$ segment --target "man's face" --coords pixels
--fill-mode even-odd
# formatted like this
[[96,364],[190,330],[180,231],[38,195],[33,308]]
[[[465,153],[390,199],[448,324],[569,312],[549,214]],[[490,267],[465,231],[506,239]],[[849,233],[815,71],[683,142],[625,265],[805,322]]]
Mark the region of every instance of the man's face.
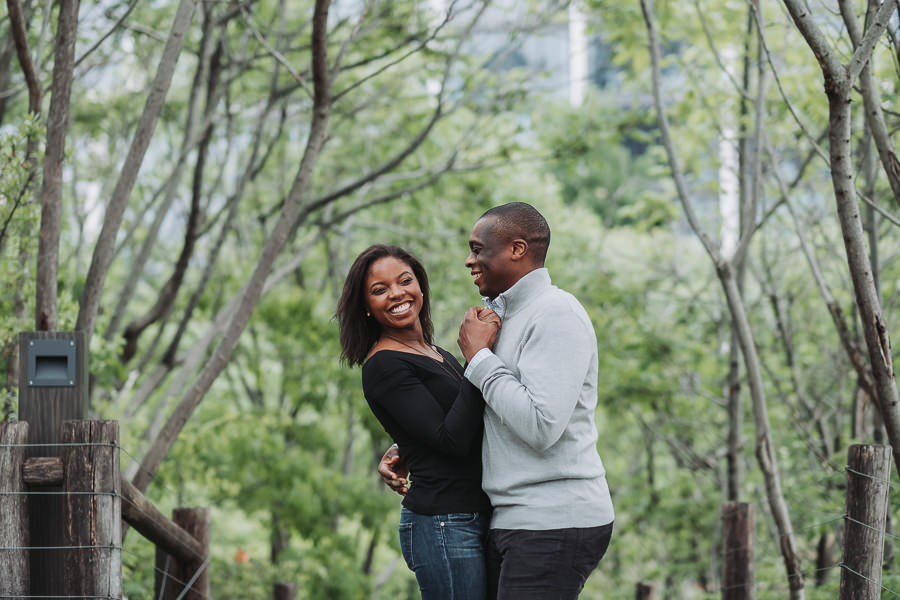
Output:
[[508,243],[496,232],[494,227],[496,218],[488,216],[477,221],[470,236],[469,242],[470,252],[465,261],[465,265],[470,271],[473,277],[473,282],[478,288],[480,295],[494,298],[509,288],[513,284],[511,269],[513,264],[510,260],[512,245]]

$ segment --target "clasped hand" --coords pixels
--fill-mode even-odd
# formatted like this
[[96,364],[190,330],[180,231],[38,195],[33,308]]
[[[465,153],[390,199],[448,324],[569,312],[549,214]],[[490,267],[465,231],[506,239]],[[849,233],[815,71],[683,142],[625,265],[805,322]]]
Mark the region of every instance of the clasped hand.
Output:
[[457,343],[468,363],[480,349],[487,348],[492,348],[501,326],[501,321],[499,317],[494,311],[484,307],[473,307],[467,311],[461,323]]

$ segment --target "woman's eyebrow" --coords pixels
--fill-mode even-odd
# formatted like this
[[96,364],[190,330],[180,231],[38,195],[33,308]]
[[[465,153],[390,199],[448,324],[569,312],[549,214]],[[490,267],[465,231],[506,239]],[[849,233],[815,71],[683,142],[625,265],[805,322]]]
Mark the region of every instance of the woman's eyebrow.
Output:
[[[410,271],[405,271],[403,272],[397,276],[397,280],[403,277],[408,275],[410,276],[414,276],[414,274]],[[371,283],[368,287],[370,289],[376,286],[377,285],[385,285],[384,282],[380,281],[375,281]]]

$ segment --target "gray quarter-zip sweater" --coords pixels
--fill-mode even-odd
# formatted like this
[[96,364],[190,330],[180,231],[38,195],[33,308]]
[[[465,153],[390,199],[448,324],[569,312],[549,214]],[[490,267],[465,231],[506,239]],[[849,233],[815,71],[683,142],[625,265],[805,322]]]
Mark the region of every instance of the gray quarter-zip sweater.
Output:
[[494,508],[491,528],[536,530],[602,526],[615,520],[603,464],[596,450],[598,434],[594,419],[597,400],[598,353],[596,336],[586,311],[572,295],[552,285],[547,269],[541,268],[529,273],[487,305],[500,312],[502,327],[492,351],[484,348],[471,360],[465,375],[484,395],[483,487]]

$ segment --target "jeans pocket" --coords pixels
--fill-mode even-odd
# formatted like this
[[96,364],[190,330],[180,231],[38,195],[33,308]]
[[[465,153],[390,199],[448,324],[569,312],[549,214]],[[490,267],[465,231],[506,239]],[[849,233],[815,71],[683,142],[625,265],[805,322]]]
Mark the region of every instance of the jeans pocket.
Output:
[[472,523],[478,519],[480,514],[472,512],[474,513],[450,513],[445,516],[447,522],[454,524],[467,524]]
[[410,570],[414,570],[413,539],[413,523],[400,523],[398,529],[401,552],[407,565]]

